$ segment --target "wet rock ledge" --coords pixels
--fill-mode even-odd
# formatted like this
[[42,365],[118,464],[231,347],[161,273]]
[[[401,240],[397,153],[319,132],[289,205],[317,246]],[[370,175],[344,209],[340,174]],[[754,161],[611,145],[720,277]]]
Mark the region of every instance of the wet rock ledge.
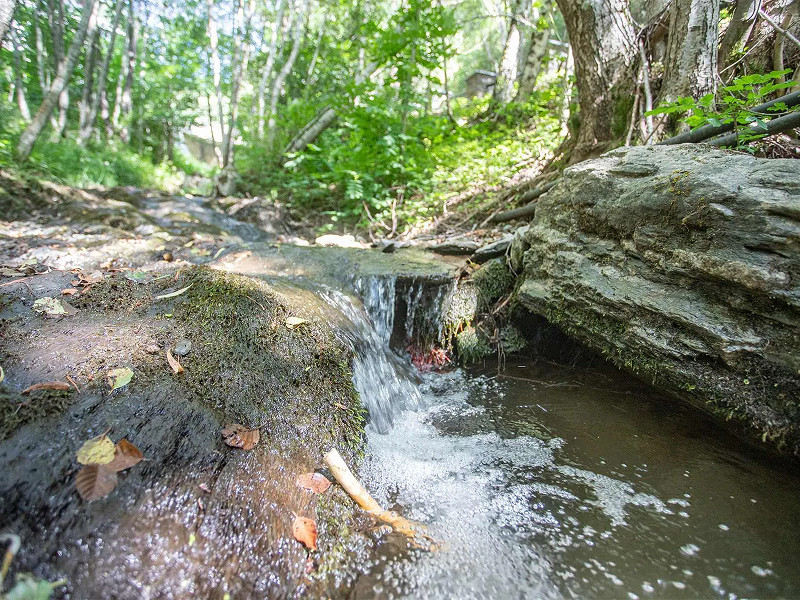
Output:
[[[8,580],[18,572],[32,572],[40,578],[68,580],[56,596],[74,598],[241,598],[342,597],[353,583],[354,565],[370,542],[360,531],[369,526],[340,487],[316,496],[296,486],[296,477],[320,467],[323,452],[336,446],[353,465],[363,451],[364,412],[351,380],[352,353],[337,340],[331,327],[309,312],[297,294],[289,298],[262,281],[199,267],[148,272],[132,280],[128,271],[111,275],[69,300],[77,314],[47,319],[31,310],[35,297],[58,297],[76,275],[58,270],[3,289],[0,299],[0,358],[6,374],[0,392],[0,531],[18,533],[23,544]],[[111,439],[127,438],[143,452],[146,460],[120,474],[116,489],[105,498],[84,503],[75,490],[76,452],[85,440],[109,430]],[[261,440],[250,452],[224,445],[219,429],[228,422],[261,429]],[[309,554],[292,536],[293,513],[317,519],[320,551]],[[69,373],[81,391],[48,390],[21,394],[29,385],[63,379]],[[127,386],[111,391],[105,373],[114,368],[131,368],[134,376]],[[174,374],[166,361],[166,348],[176,348],[186,372]],[[289,316],[306,319],[299,327],[286,326]]]
[[531,225],[517,232],[510,252],[512,269],[521,274],[517,290],[518,301],[617,364],[674,396],[690,402],[746,432],[752,439],[796,456],[800,455],[800,184],[800,161],[757,159],[744,154],[688,145],[621,149],[568,169],[558,185],[540,200]]

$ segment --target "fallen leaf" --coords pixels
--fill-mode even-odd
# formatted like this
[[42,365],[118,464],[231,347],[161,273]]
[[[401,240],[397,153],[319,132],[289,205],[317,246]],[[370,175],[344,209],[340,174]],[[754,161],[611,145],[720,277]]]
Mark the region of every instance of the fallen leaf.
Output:
[[307,320],[297,317],[287,317],[285,321],[286,326],[290,329],[294,329],[308,322]]
[[331,482],[322,474],[314,472],[315,473],[307,473],[299,475],[296,481],[298,486],[311,491],[317,494],[323,493],[331,486]]
[[171,350],[167,349],[166,353],[166,357],[169,365],[175,374],[179,374],[184,372],[184,369],[177,358],[173,355]]
[[91,274],[87,276],[83,275],[80,276],[82,280],[83,285],[89,285],[101,282],[104,278],[104,273],[100,271],[96,271],[91,273]]
[[102,434],[85,442],[77,452],[77,461],[84,465],[104,465],[109,463],[114,459],[116,451],[116,446],[106,434]]
[[42,297],[34,301],[33,308],[34,311],[39,312],[51,316],[65,315],[67,311],[60,300],[50,297]]
[[144,459],[143,453],[133,444],[123,437],[116,445],[114,457],[112,461],[107,464],[109,468],[116,472],[125,470],[137,464]]
[[294,520],[292,527],[293,534],[296,540],[305,545],[309,550],[317,550],[317,527],[315,521],[309,518],[297,516]]
[[178,296],[186,292],[190,288],[192,284],[191,284],[174,292],[169,293],[161,295],[155,296],[153,300],[158,300],[170,298]]
[[125,367],[121,368],[112,369],[107,372],[107,380],[112,391],[125,386],[132,380],[133,372],[130,368]]
[[81,497],[86,501],[90,501],[104,497],[113,491],[117,484],[117,473],[105,465],[92,464],[84,466],[76,475],[75,480],[76,488]]
[[249,430],[242,425],[238,424],[229,424],[224,427],[221,432],[224,440],[226,444],[232,447],[237,447],[246,450],[250,450],[259,442],[260,434],[258,429]]
[[149,278],[149,274],[144,271],[127,271],[124,275],[125,278],[133,282],[138,283],[146,283]]
[[25,389],[20,393],[27,394],[33,391],[40,390],[52,390],[71,391],[73,388],[69,383],[61,381],[49,381],[51,382],[46,382],[35,384]]
[[6,600],[49,600],[54,590],[66,584],[67,580],[63,579],[53,582],[36,578],[24,573],[19,573],[16,577],[15,585],[2,597]]
[[79,293],[77,289],[75,288],[66,288],[61,291],[61,294],[65,296],[70,296],[75,295]]

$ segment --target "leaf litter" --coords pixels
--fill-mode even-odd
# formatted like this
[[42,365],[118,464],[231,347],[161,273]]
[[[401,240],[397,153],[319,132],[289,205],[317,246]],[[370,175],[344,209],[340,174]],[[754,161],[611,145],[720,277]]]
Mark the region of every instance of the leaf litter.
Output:
[[302,488],[313,492],[316,494],[322,494],[331,486],[331,482],[323,475],[319,473],[314,472],[299,475],[296,481],[297,485]]
[[229,446],[243,449],[244,450],[250,450],[256,446],[260,439],[260,433],[258,429],[248,429],[240,424],[228,424],[221,431],[224,442]]
[[83,500],[90,501],[105,497],[116,488],[118,481],[117,473],[133,467],[144,459],[143,453],[133,444],[123,437],[116,445],[105,433],[89,440],[78,450],[77,457],[78,462],[84,465],[76,475],[75,480],[76,489]]

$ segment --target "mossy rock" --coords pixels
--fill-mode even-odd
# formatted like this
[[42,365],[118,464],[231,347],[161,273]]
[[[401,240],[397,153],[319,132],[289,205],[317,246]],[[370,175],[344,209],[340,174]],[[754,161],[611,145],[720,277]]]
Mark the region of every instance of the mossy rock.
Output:
[[[76,316],[47,320],[31,311],[31,299],[24,286],[5,288],[7,302],[0,315],[5,321],[4,381],[0,386],[3,440],[0,444],[0,528],[20,534],[24,546],[13,567],[51,580],[67,578],[67,593],[76,598],[94,597],[100,588],[107,597],[134,597],[146,586],[153,596],[167,596],[178,590],[200,597],[347,596],[348,585],[341,582],[342,573],[356,573],[355,563],[374,542],[358,533],[369,526],[345,492],[334,486],[321,498],[297,487],[296,476],[320,468],[324,452],[336,447],[353,467],[363,454],[365,413],[352,383],[352,352],[338,340],[332,328],[309,307],[314,295],[300,289],[290,296],[260,280],[197,267],[144,283],[129,282],[120,272],[93,286],[78,299]],[[75,453],[84,441],[108,429],[113,440],[126,438],[142,450],[146,460],[121,474],[115,490],[104,498],[85,504],[74,490]],[[292,536],[293,513],[317,519],[320,559],[307,574],[307,552]],[[250,452],[225,446],[219,429],[230,422],[261,430],[261,442]],[[62,379],[69,373],[80,385],[80,392],[38,392],[22,397],[19,392],[33,383]],[[182,338],[192,341],[191,353],[180,358],[185,371],[177,375],[167,366],[166,351]],[[130,367],[134,376],[127,386],[111,392],[105,377],[108,369]],[[37,278],[37,289],[64,289],[72,275],[55,271]],[[292,329],[286,326],[286,316],[301,316],[307,323]],[[189,286],[186,293],[158,300],[159,295]]]
[[475,362],[493,354],[493,349],[491,345],[484,334],[472,326],[469,326],[455,336],[455,349],[459,359],[462,364],[467,364]]

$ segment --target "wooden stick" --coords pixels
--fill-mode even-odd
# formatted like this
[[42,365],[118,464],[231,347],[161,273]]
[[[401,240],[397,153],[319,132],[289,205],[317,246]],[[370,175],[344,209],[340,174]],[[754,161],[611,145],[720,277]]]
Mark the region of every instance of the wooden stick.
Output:
[[332,449],[324,457],[324,461],[337,481],[359,506],[376,518],[390,525],[395,531],[413,539],[421,537],[432,542],[432,538],[425,533],[423,525],[409,521],[395,512],[383,509],[350,470],[336,449]]

